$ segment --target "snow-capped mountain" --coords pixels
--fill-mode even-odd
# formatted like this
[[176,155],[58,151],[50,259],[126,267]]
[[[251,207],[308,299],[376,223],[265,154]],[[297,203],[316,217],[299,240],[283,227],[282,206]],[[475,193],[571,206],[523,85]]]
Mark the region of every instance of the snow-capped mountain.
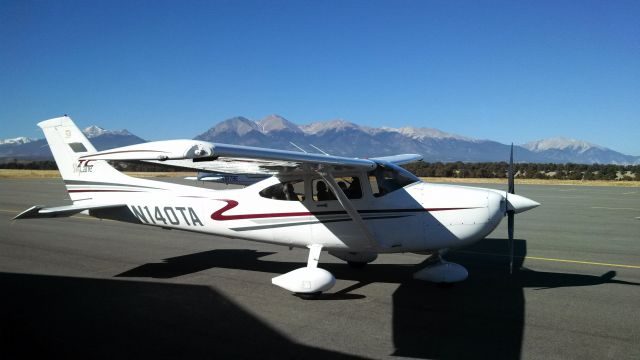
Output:
[[89,138],[97,137],[103,135],[109,135],[130,136],[134,135],[129,132],[129,131],[125,129],[119,130],[107,130],[96,125],[92,125],[81,131]]
[[[405,153],[422,153],[426,161],[501,161],[506,159],[509,150],[507,145],[485,140],[478,140],[427,128],[377,128],[365,127],[343,120],[333,120],[300,126],[279,116],[273,115],[255,122],[243,117],[237,117],[223,121],[196,137],[196,139],[217,142],[291,150],[297,150],[293,143],[311,152],[317,152],[311,145],[315,146],[333,155],[368,157]],[[520,154],[519,161],[542,161],[537,155],[524,149],[519,149]]]
[[579,140],[562,137],[555,137],[527,143],[521,146],[533,152],[541,155],[556,163],[566,163],[566,162],[591,164],[595,163],[608,164],[635,164],[640,163],[640,157],[627,155],[612,150],[599,145]]
[[19,137],[15,138],[0,140],[0,145],[9,144],[25,144],[37,140],[35,139],[34,139],[26,137]]
[[[312,145],[334,155],[366,157],[379,156],[409,152],[422,154],[426,161],[466,161],[471,162],[494,161],[504,161],[508,160],[509,146],[490,140],[480,140],[431,128],[401,127],[397,128],[389,127],[374,128],[361,126],[345,120],[339,119],[313,123],[308,125],[298,125],[278,115],[272,115],[255,122],[243,117],[232,118],[219,123],[195,138],[200,140],[290,150],[297,150],[292,143],[315,153]],[[558,162],[631,164],[640,162],[640,157],[628,156],[600,146],[582,141],[559,138],[538,141],[515,147],[515,155],[518,162]]]
[[596,149],[605,150],[606,148],[595,144],[584,141],[561,137],[556,137],[529,142],[521,146],[535,152],[540,152],[550,150],[568,150],[578,152],[584,152],[596,148]]
[[[206,141],[298,151],[298,146],[310,152],[317,152],[314,146],[330,154],[363,158],[404,153],[418,153],[424,156],[425,161],[432,162],[442,161],[487,162],[507,161],[510,146],[489,140],[480,140],[431,128],[399,127],[383,127],[377,128],[362,126],[342,119],[318,122],[307,125],[298,125],[278,115],[271,115],[256,121],[239,116],[218,123],[194,138]],[[514,147],[514,155],[517,162],[558,163],[640,164],[640,156],[625,155],[592,143],[565,138],[549,138]],[[102,150],[144,142],[144,140],[125,130],[112,131],[93,125],[82,130],[98,150]],[[12,158],[35,159],[52,158],[45,140],[23,139],[0,144],[0,158]]]
[[[10,139],[0,142],[0,159],[30,159],[39,160],[52,159],[52,155],[45,139],[16,138],[18,139]],[[98,126],[93,125],[82,130],[87,137],[91,139],[91,143],[99,150],[103,150],[145,142],[144,140],[126,130],[107,130]]]
[[335,131],[357,130],[361,131],[364,129],[359,126],[353,123],[341,119],[337,119],[324,122],[317,122],[307,125],[301,126],[302,131],[308,135],[315,135],[322,134],[328,131],[337,132]]
[[418,139],[422,140],[426,138],[439,139],[452,139],[466,141],[477,141],[474,139],[462,136],[456,134],[448,133],[441,131],[437,129],[429,128],[416,128],[412,127],[390,128],[385,127],[381,130],[394,131],[399,133],[403,135],[414,139]]
[[272,132],[280,132],[285,131],[299,134],[303,132],[300,127],[284,118],[278,115],[270,115],[263,119],[258,121],[257,123],[261,132],[266,134]]

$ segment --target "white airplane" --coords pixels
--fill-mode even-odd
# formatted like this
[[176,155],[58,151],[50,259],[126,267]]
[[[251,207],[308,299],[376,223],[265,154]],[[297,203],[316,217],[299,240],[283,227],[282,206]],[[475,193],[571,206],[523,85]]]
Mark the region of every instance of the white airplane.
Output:
[[[459,264],[443,261],[442,256],[448,249],[464,246],[482,239],[494,230],[506,214],[509,220],[509,240],[513,243],[513,215],[536,207],[539,203],[513,193],[513,173],[510,166],[509,191],[426,183],[397,165],[419,160],[422,156],[409,154],[367,159],[363,159],[231,145],[192,140],[172,140],[145,143],[98,152],[68,116],[40,122],[73,204],[55,207],[35,206],[17,215],[14,219],[68,216],[83,212],[95,217],[234,238],[309,249],[307,265],[271,279],[272,283],[294,293],[309,296],[329,290],[335,283],[334,275],[318,267],[321,251],[325,250],[354,266],[362,266],[376,259],[379,253],[413,252],[433,255],[430,264],[414,274],[414,278],[439,283],[451,283],[464,280],[468,275],[467,270]],[[218,162],[225,168],[247,169],[252,174],[258,168],[275,175],[247,187],[239,189],[217,190],[130,177],[112,168],[106,160],[132,160],[178,162],[196,169],[213,169]]]

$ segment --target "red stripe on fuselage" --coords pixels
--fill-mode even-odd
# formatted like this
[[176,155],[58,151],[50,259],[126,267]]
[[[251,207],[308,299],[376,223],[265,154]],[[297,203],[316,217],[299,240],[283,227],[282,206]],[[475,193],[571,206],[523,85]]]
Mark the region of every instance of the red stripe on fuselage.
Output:
[[67,190],[68,193],[85,192],[139,192],[141,191],[133,190]]
[[233,220],[245,219],[262,218],[281,217],[304,216],[309,216],[314,214],[310,212],[302,212],[280,213],[274,213],[252,214],[228,215],[223,215],[223,213],[238,206],[238,202],[234,200],[220,200],[227,202],[227,205],[213,213],[210,217],[214,220],[220,221]]
[[[346,214],[346,212],[339,211],[339,212],[334,211],[318,212],[296,212],[274,213],[247,214],[229,215],[224,215],[224,213],[238,206],[238,202],[234,200],[220,199],[220,201],[224,201],[228,204],[216,211],[211,215],[211,219],[221,221],[246,219],[269,218],[284,217],[307,216]],[[365,214],[370,213],[393,212],[412,212],[423,211],[430,212],[456,210],[473,209],[477,207],[461,207],[457,208],[434,208],[412,209],[398,209],[376,210],[365,210],[360,212]]]

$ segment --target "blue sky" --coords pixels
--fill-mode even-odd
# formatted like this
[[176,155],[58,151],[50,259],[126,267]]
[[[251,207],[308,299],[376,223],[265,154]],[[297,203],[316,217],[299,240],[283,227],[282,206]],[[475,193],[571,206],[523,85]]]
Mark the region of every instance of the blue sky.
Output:
[[81,126],[96,124],[109,129],[126,128],[145,139],[191,138],[223,120],[240,114],[256,120],[275,112],[299,124],[339,118],[363,125],[432,127],[466,136],[518,143],[555,136],[566,136],[597,143],[628,154],[640,154],[640,1],[168,1],[0,1],[0,139],[19,136],[43,137],[35,125],[39,121],[67,113]]

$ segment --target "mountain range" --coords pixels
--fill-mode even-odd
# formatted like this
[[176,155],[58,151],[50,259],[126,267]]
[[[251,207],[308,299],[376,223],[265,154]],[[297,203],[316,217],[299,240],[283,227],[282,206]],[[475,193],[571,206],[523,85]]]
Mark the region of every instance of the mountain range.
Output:
[[[427,162],[450,162],[454,161],[473,162],[508,161],[509,145],[489,140],[481,140],[428,128],[403,127],[397,128],[386,127],[378,128],[362,126],[343,120],[334,120],[303,125],[298,125],[278,115],[271,115],[255,122],[244,117],[235,117],[221,122],[195,137],[195,139],[213,142],[291,150],[302,150],[310,152],[322,151],[335,155],[357,157],[368,157],[407,153],[421,153]],[[640,156],[626,155],[598,145],[567,138],[552,138],[527,143],[514,148],[514,156],[517,162],[607,164],[640,164]],[[45,141],[24,138],[0,140],[0,159],[50,159],[51,154]],[[83,130],[98,150],[146,142],[126,130],[109,131],[94,125]]]
[[[45,139],[32,139],[24,137],[19,138],[0,140],[0,162],[4,162],[15,159],[22,160],[52,160],[53,156]],[[103,150],[145,142],[147,141],[125,130],[106,130],[100,127],[93,125],[82,130],[97,150]]]

